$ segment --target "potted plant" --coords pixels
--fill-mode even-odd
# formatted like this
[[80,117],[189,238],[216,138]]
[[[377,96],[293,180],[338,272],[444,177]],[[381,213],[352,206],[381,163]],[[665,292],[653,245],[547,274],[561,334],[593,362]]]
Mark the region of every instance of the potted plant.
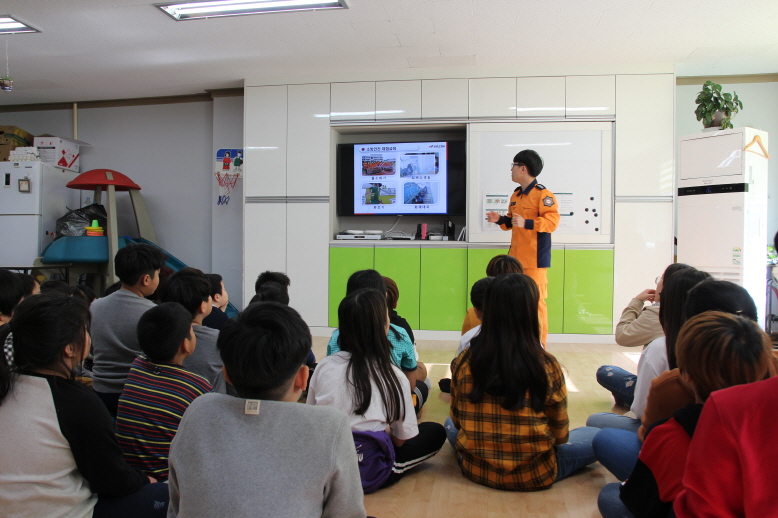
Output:
[[737,94],[722,93],[722,89],[721,85],[708,80],[704,84],[696,99],[695,103],[698,105],[695,112],[698,121],[703,121],[704,128],[718,127],[719,126],[723,129],[732,129],[731,118],[743,108],[743,103],[738,98]]
[[0,90],[2,90],[8,92],[12,91],[13,87],[13,78],[9,76],[3,76],[1,77],[0,78]]

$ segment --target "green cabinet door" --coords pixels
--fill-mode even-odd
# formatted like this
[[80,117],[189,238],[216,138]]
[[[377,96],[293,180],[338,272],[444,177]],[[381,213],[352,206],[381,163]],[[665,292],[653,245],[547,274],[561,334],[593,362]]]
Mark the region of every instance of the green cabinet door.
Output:
[[468,291],[467,276],[468,250],[464,248],[421,248],[421,286],[419,315],[420,319],[420,328],[427,330],[445,330],[460,331],[467,307],[466,303]]
[[368,247],[330,247],[329,256],[329,290],[328,295],[329,317],[328,322],[330,327],[338,327],[338,317],[337,312],[339,304],[345,296],[347,280],[356,271],[374,268],[374,249],[372,245]]
[[564,270],[564,334],[612,334],[613,302],[614,254],[612,250],[573,250],[567,249],[565,253]]
[[551,267],[547,269],[548,289],[548,296],[546,300],[548,316],[548,327],[549,333],[558,334],[564,333],[564,299],[565,277],[565,250],[559,250],[555,249],[551,251]]
[[374,268],[383,275],[394,280],[398,287],[399,293],[399,302],[396,310],[398,314],[407,320],[412,329],[419,329],[419,307],[421,266],[420,247],[375,247]]
[[467,267],[467,282],[466,305],[469,309],[471,305],[470,300],[470,290],[475,282],[486,276],[486,268],[490,260],[496,256],[507,253],[508,248],[468,248]]

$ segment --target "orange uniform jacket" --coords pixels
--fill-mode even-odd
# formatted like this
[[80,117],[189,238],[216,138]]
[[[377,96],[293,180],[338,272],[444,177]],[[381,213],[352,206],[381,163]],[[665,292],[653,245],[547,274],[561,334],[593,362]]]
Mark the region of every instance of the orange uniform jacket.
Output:
[[[500,218],[498,223],[503,230],[512,230],[511,245],[509,255],[516,257],[525,269],[550,268],[551,248],[551,234],[558,226],[560,219],[557,201],[553,193],[535,180],[523,191],[520,186],[515,190],[511,197],[507,215]],[[524,228],[512,227],[512,219],[513,215],[520,215],[525,218]]]

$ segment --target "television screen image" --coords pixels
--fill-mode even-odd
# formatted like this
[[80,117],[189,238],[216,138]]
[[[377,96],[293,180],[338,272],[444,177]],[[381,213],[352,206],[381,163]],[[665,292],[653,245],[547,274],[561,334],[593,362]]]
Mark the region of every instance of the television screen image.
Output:
[[439,154],[435,152],[426,152],[422,153],[408,153],[400,156],[400,173],[401,177],[415,177],[435,175],[439,174]]
[[361,186],[361,205],[391,205],[396,203],[396,186],[392,185],[375,182],[363,183]]
[[404,184],[403,194],[404,200],[404,204],[409,205],[413,205],[432,206],[438,203],[439,199],[439,182],[409,182]]
[[395,174],[395,168],[396,162],[395,158],[383,157],[381,155],[373,156],[362,156],[362,176],[386,176]]
[[465,215],[466,170],[465,141],[410,141],[383,143],[360,143],[338,144],[336,187],[337,191],[337,215],[342,216],[367,215]]

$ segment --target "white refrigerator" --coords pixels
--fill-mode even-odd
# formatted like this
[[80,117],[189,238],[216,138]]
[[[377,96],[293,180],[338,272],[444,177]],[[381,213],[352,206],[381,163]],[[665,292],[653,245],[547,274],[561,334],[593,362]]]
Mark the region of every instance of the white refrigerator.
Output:
[[12,162],[0,161],[0,266],[8,267],[31,266],[47,245],[54,240],[56,220],[66,214],[68,210],[78,208],[80,199],[80,190],[68,189],[65,185],[79,174],[63,170],[38,161],[20,162]]

